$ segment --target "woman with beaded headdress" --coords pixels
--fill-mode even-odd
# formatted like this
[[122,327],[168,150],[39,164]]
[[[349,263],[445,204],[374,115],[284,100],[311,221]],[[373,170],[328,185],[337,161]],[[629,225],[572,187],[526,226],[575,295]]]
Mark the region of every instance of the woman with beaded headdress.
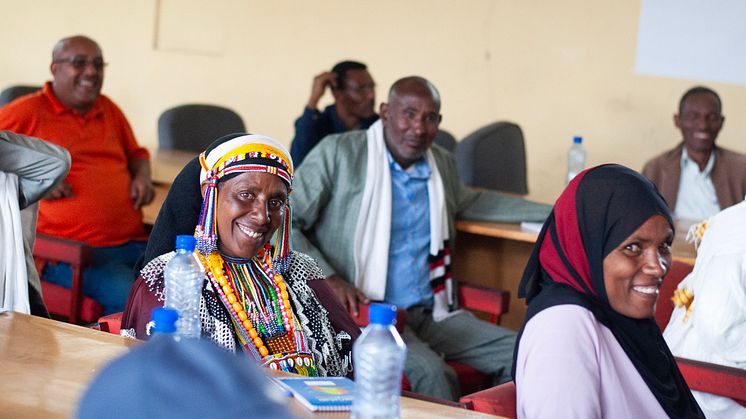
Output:
[[[293,164],[288,151],[274,139],[258,135],[233,134],[218,140],[200,155],[200,179],[186,180],[200,183],[202,197],[189,194],[168,199],[164,205],[190,207],[197,198],[203,202],[194,231],[197,242],[195,254],[206,274],[200,305],[202,336],[231,351],[244,353],[264,366],[304,375],[336,376],[347,375],[351,370],[350,354],[352,341],[360,331],[325,284],[321,270],[309,256],[291,250],[291,209],[289,197],[292,190]],[[149,336],[150,310],[163,304],[163,270],[175,252],[169,252],[149,261],[142,270],[130,294],[122,320],[122,334],[142,339]],[[273,247],[268,243],[275,235]]]

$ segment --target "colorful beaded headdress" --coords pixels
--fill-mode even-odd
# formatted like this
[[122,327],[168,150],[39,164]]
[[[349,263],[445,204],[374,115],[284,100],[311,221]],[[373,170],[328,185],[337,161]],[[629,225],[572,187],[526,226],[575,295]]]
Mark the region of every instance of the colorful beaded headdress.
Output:
[[[292,189],[293,163],[288,150],[274,139],[259,135],[244,135],[229,140],[210,150],[200,154],[201,171],[200,176],[200,185],[208,184],[204,196],[199,221],[195,230],[195,236],[197,240],[197,249],[204,255],[208,255],[217,249],[218,235],[216,217],[218,189],[217,185],[220,179],[227,175],[245,172],[258,172],[275,174],[287,185],[289,195]],[[291,240],[291,210],[288,202],[282,223],[275,235],[276,241],[273,256],[275,267],[280,273],[285,271],[289,263]]]

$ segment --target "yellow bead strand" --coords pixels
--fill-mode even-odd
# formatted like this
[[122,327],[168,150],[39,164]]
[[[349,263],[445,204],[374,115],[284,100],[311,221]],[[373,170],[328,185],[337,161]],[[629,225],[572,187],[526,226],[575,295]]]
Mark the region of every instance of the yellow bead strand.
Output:
[[685,314],[682,322],[686,322],[691,314],[692,310],[691,306],[694,299],[694,295],[686,288],[681,289],[676,289],[672,298],[671,299],[677,308],[685,308]]
[[223,262],[222,258],[217,252],[213,252],[204,261],[204,255],[198,254],[204,265],[207,265],[209,269],[216,281],[220,286],[226,298],[238,317],[241,321],[241,326],[245,329],[261,356],[263,357],[267,356],[269,352],[249,319],[247,314],[243,306],[238,300],[233,289],[225,276],[223,269]]

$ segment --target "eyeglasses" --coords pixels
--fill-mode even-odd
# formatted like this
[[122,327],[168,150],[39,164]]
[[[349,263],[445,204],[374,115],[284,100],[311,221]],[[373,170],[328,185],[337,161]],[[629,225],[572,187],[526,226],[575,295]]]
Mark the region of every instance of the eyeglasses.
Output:
[[108,63],[104,62],[102,58],[99,57],[88,60],[85,56],[72,56],[74,57],[61,58],[53,60],[53,63],[68,63],[78,70],[83,70],[89,65],[93,66],[97,71],[101,71]]

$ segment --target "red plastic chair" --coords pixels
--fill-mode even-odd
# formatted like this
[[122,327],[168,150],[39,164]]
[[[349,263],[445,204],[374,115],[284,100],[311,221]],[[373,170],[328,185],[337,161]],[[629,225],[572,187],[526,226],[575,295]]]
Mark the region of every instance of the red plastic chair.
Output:
[[[477,285],[468,284],[461,282],[458,286],[458,298],[461,307],[470,311],[486,315],[486,320],[496,325],[499,325],[501,315],[507,312],[509,307],[510,294],[506,291],[496,290]],[[462,394],[468,394],[491,387],[493,384],[491,376],[484,374],[467,364],[454,361],[447,361],[448,365],[452,367],[458,376]]]
[[123,313],[122,312],[118,312],[99,318],[98,321],[99,329],[102,331],[114,334],[119,335],[121,326],[121,322]]
[[516,418],[516,388],[514,382],[510,381],[501,385],[474,393],[460,398],[460,403],[467,409],[500,416],[508,418]]
[[44,302],[48,310],[53,317],[63,318],[73,324],[85,324],[95,322],[103,313],[103,307],[96,301],[83,295],[83,270],[90,264],[91,248],[80,242],[39,234],[36,238],[33,253],[38,271],[41,273],[44,265],[49,262],[64,262],[70,264],[72,272],[72,285],[71,290],[43,280],[41,282]]
[[683,262],[673,261],[670,272],[666,275],[659,291],[659,295],[655,310],[654,316],[656,323],[662,331],[664,330],[669,321],[674,308],[674,304],[671,299],[678,285],[693,269],[693,265]]
[[676,357],[677,364],[685,380],[691,389],[731,398],[740,404],[746,407],[746,370],[699,361]]
[[[496,290],[471,284],[459,283],[458,294],[460,306],[465,309],[486,315],[487,320],[498,325],[501,315],[507,312],[509,307],[509,292]],[[487,388],[492,385],[492,378],[488,375],[482,373],[467,364],[454,361],[447,361],[448,365],[452,367],[458,376],[462,394],[467,394]],[[358,326],[363,327],[368,324],[368,306],[360,304],[358,316],[352,316]],[[401,333],[406,322],[406,310],[398,310],[396,318],[396,328]],[[411,387],[407,379],[403,376],[402,390],[409,391]]]
[[458,294],[459,303],[462,307],[471,311],[486,314],[487,316],[486,320],[496,325],[499,325],[501,315],[508,312],[509,308],[510,296],[509,292],[491,289],[483,286],[463,283],[459,283]]

